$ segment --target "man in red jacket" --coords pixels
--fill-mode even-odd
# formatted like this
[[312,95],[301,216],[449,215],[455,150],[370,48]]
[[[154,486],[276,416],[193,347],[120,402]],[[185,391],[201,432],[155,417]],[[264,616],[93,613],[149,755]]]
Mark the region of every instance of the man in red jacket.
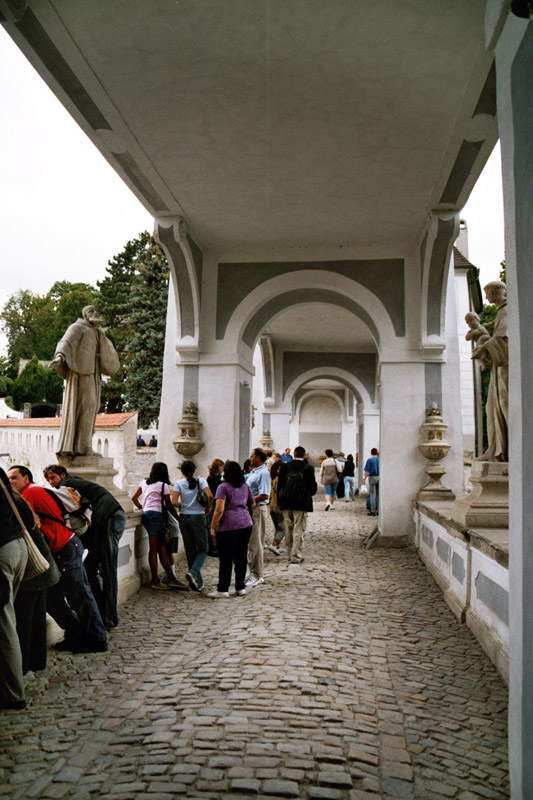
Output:
[[34,484],[32,473],[26,467],[17,465],[9,469],[8,476],[11,484],[27,501],[39,517],[42,531],[61,572],[60,582],[49,589],[47,599],[47,611],[65,632],[65,639],[56,645],[56,649],[76,652],[101,652],[107,650],[107,635],[83,565],[82,557],[84,548],[80,538],[65,526],[61,513],[54,499],[50,496],[45,488]]

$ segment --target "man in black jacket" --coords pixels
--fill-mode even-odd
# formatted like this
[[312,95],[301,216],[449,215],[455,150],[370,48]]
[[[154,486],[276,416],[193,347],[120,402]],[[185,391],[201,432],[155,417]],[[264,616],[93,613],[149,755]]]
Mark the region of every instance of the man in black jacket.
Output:
[[117,602],[118,594],[118,578],[117,580],[119,542],[125,528],[126,522],[124,511],[114,496],[101,485],[83,478],[69,475],[66,469],[60,465],[49,465],[44,471],[44,477],[52,487],[66,486],[74,489],[92,504],[92,524],[83,537],[83,543],[88,552],[84,562],[89,582],[100,611],[106,630],[118,626]]
[[304,459],[306,450],[300,446],[295,448],[293,461],[283,464],[279,474],[278,485],[278,506],[283,512],[286,537],[287,556],[289,563],[300,563],[304,561],[302,553],[308,513],[313,511],[313,504],[312,497],[317,493],[317,485],[314,470]]

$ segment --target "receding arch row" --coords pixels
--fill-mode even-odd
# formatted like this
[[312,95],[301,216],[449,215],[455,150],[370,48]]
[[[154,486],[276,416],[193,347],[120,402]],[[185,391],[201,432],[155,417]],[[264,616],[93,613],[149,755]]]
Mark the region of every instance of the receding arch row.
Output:
[[[374,406],[374,401],[365,385],[358,377],[347,370],[339,367],[331,366],[328,370],[319,366],[309,369],[307,366],[300,374],[293,376],[291,383],[287,385],[284,396],[291,403],[297,391],[306,388],[306,384],[315,379],[336,381],[340,383],[351,391],[359,403],[367,409]],[[310,390],[317,387],[309,387]]]
[[380,338],[378,329],[367,311],[355,301],[334,291],[314,288],[307,289],[296,289],[285,292],[272,299],[259,308],[248,322],[243,333],[243,340],[251,349],[262,332],[272,319],[288,308],[311,303],[321,303],[339,306],[346,309],[364,322],[371,332],[379,348]]

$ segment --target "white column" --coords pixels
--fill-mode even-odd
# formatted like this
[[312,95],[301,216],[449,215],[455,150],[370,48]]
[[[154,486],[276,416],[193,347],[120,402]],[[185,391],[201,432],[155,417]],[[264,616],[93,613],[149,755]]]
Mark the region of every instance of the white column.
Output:
[[381,400],[380,493],[379,524],[380,532],[379,545],[406,544],[413,531],[413,514],[411,502],[425,481],[424,460],[417,450],[417,446],[421,439],[420,426],[425,419],[425,378],[424,363],[385,363],[381,362]]
[[380,411],[376,408],[363,408],[360,403],[359,407],[362,409],[358,415],[359,426],[358,449],[358,486],[362,485],[364,465],[366,461],[370,456],[370,452],[372,448],[380,449]]
[[[533,338],[533,187],[531,166],[533,158],[533,28],[531,22],[506,14],[507,6],[503,4],[502,14],[505,24],[496,47],[498,102],[498,126],[501,139],[504,194],[509,325],[509,349],[510,459],[509,470],[510,638],[509,750],[512,800],[533,797],[533,685],[531,679],[533,672],[533,499],[530,476],[533,459],[533,439],[530,420],[533,391],[533,368],[531,356],[531,342]],[[499,31],[498,19],[495,15],[493,29],[488,31],[496,39]]]

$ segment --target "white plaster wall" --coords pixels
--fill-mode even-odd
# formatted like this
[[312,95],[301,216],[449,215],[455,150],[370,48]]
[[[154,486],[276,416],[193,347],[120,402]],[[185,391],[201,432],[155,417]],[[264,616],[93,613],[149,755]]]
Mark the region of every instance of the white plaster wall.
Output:
[[[418,513],[417,526],[415,541],[420,556],[443,590],[447,601],[456,616],[461,619],[468,603],[470,578],[470,559],[466,541],[462,538],[450,535],[446,528],[422,513]],[[464,569],[464,575],[462,581],[458,577],[458,563],[454,575],[453,562],[454,553],[461,561]],[[444,547],[438,545],[439,539],[444,543]],[[447,548],[449,548],[449,557],[447,557]]]
[[[43,469],[51,463],[57,463],[56,453],[59,434],[59,428],[52,429],[45,427],[18,428],[14,426],[9,428],[0,428],[0,452],[10,454],[2,460],[4,468],[10,464],[20,463],[30,469],[37,484],[44,485]],[[113,459],[114,468],[119,472],[113,482],[129,493],[139,471],[136,446],[137,416],[135,415],[120,427],[98,428],[93,436],[92,445],[94,450]]]
[[471,358],[472,350],[472,343],[465,340],[466,333],[470,330],[464,318],[470,310],[470,299],[469,295],[466,269],[455,269],[454,276],[457,322],[457,329],[460,375],[461,408],[463,432],[463,450],[470,452],[475,450],[475,415],[474,392],[474,380],[473,363]]
[[14,410],[9,406],[5,403],[5,398],[0,398],[0,419],[17,418],[23,418],[23,412]]
[[462,409],[462,398],[460,374],[460,356],[457,332],[458,326],[455,291],[456,285],[453,269],[450,269],[448,277],[446,312],[446,360],[442,367],[442,410],[443,420],[448,426],[445,436],[446,440],[452,445],[451,450],[442,462],[446,469],[446,473],[442,480],[443,484],[451,489],[459,497],[464,495],[464,427]]
[[470,608],[479,618],[483,620],[493,636],[507,647],[509,642],[509,624],[505,621],[479,597],[478,586],[480,578],[484,576],[508,596],[509,592],[509,573],[507,569],[480,551],[472,547],[472,584],[470,602]]

